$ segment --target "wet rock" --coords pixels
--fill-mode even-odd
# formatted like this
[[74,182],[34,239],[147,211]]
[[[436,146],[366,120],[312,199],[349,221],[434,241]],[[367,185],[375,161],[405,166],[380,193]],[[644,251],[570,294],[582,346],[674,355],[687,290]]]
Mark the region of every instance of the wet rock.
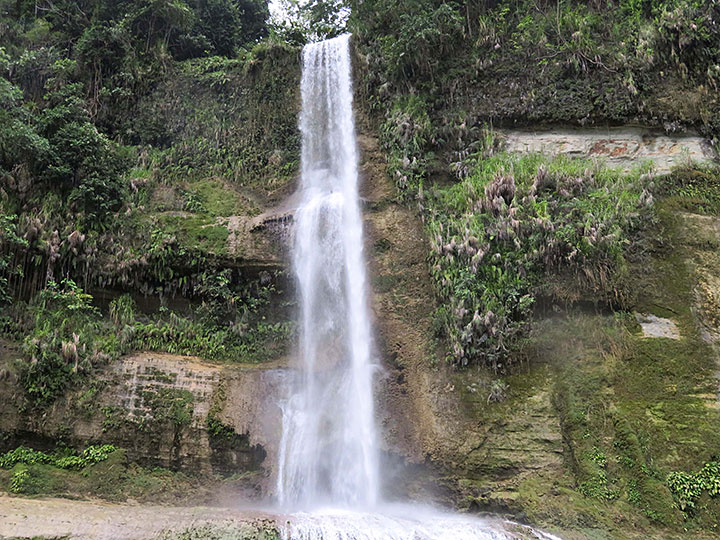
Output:
[[635,317],[642,329],[643,337],[650,338],[658,338],[681,339],[680,332],[675,322],[670,319],[660,317],[650,314],[635,314]]
[[229,540],[277,538],[277,530],[272,520],[267,519],[262,513],[224,508],[192,507],[133,506],[59,499],[29,499],[0,497],[0,538],[59,538],[77,540],[139,540],[161,538],[165,540],[196,538],[221,538]]
[[86,387],[69,393],[41,415],[22,410],[22,390],[16,380],[0,386],[0,429],[9,435],[0,442],[1,452],[22,444],[42,449],[54,447],[52,441],[62,436],[63,440],[79,447],[96,442],[111,443],[125,449],[129,458],[142,464],[225,476],[248,473],[248,496],[257,497],[264,492],[276,459],[274,448],[280,413],[277,403],[283,371],[276,365],[212,365],[194,357],[157,353],[136,353],[121,358],[97,373]]

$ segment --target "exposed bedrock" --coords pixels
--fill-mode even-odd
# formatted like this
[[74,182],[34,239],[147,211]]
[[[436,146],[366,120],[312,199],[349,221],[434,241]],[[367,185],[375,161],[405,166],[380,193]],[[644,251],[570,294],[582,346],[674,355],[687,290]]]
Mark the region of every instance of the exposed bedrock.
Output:
[[678,134],[667,134],[652,128],[640,127],[614,127],[585,129],[560,127],[502,131],[501,136],[504,140],[504,150],[511,152],[535,152],[551,155],[565,155],[569,157],[590,158],[600,159],[610,166],[629,169],[648,161],[652,162],[655,174],[667,174],[671,167],[687,164],[691,162],[706,163],[716,158],[715,152],[706,139],[694,133]]
[[[79,446],[95,443],[112,443],[127,450],[128,458],[144,464],[224,476],[248,473],[248,497],[258,497],[264,489],[272,468],[280,414],[276,398],[282,387],[282,372],[266,364],[259,367],[252,365],[210,365],[197,358],[158,353],[137,353],[124,357],[96,374],[88,386],[67,394],[40,416],[18,408],[20,387],[11,380],[2,387],[3,398],[0,404],[0,426],[7,435],[1,444],[6,449],[22,444],[38,448],[49,448],[58,440]],[[11,360],[18,350],[4,349],[5,361]]]
[[[377,379],[378,415],[390,494],[428,498],[467,508],[524,514],[535,495],[535,485],[557,485],[560,492],[573,483],[561,417],[555,401],[560,373],[552,365],[535,362],[507,381],[512,389],[506,402],[490,403],[496,377],[478,370],[456,371],[448,366],[433,338],[432,317],[435,300],[427,269],[428,246],[422,222],[413,208],[396,201],[395,186],[385,172],[386,160],[376,140],[360,119],[362,193],[376,350],[381,366]],[[70,393],[40,415],[19,409],[21,387],[11,379],[0,387],[0,430],[9,436],[2,440],[2,451],[22,443],[46,449],[59,439],[79,447],[93,443],[114,443],[126,449],[130,459],[180,470],[196,470],[225,476],[246,473],[245,494],[252,499],[272,493],[282,413],[278,404],[290,366],[286,358],[263,364],[212,364],[197,358],[142,352],[129,355],[97,372],[91,384]],[[696,137],[682,138],[648,135],[640,128],[609,130],[558,130],[534,133],[506,132],[506,146],[512,150],[604,157],[621,167],[649,158],[659,172],[690,157],[701,160],[713,158],[703,141]],[[718,302],[717,265],[717,219],[689,214],[681,216],[684,246],[699,245],[689,262],[694,278],[695,315],[708,341],[717,341]],[[294,204],[292,197],[254,218],[226,223],[235,230],[237,247],[259,266],[284,267]],[[0,358],[7,365],[21,353],[4,345]],[[536,492],[546,499],[553,490]],[[718,401],[709,395],[713,407]]]

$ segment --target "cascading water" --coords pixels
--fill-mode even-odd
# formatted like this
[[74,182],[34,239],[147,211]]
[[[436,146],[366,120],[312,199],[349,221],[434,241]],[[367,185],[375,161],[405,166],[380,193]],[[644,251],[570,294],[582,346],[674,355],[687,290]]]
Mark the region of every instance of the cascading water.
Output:
[[277,493],[281,504],[304,505],[333,502],[349,505],[373,505],[378,498],[378,475],[373,414],[372,369],[370,325],[366,303],[365,270],[362,252],[362,225],[358,196],[358,162],[354,128],[348,35],[306,46],[303,51],[302,110],[300,125],[302,136],[302,202],[295,215],[294,266],[300,293],[300,356],[302,376],[297,389],[284,408]]
[[296,211],[293,261],[300,294],[300,330],[299,367],[288,398],[283,405],[283,430],[279,453],[277,495],[282,508],[290,511],[283,532],[285,540],[430,540],[549,539],[556,538],[525,526],[444,513],[425,506],[392,504],[381,501],[372,386],[373,369],[371,327],[367,303],[362,224],[358,191],[358,157],[353,118],[349,34],[322,42],[307,45],[303,51],[301,134],[302,138],[301,205]]

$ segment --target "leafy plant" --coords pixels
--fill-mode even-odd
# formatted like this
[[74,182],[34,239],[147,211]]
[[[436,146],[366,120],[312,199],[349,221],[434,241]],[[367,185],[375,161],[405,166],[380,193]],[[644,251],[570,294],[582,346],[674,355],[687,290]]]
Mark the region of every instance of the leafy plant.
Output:
[[710,461],[703,466],[701,470],[696,473],[689,473],[678,471],[669,474],[666,481],[668,487],[672,493],[680,509],[688,516],[693,514],[696,509],[696,503],[702,494],[707,492],[710,497],[717,497],[720,493],[720,462],[716,461]]
[[19,378],[28,396],[35,405],[47,405],[89,372],[93,365],[107,360],[119,352],[115,336],[103,334],[100,313],[91,303],[92,297],[86,293],[71,280],[64,280],[59,283],[52,281],[37,296],[29,306],[34,316],[34,327],[23,343],[24,360],[19,363]]
[[624,265],[623,253],[631,231],[640,225],[652,202],[639,170],[628,176],[587,162],[545,158],[540,156],[517,157],[499,155],[475,161],[473,173],[456,185],[431,192],[421,202],[426,210],[426,221],[432,249],[430,254],[431,274],[443,304],[436,313],[439,327],[452,346],[448,356],[455,363],[463,365],[478,361],[503,371],[514,341],[522,335],[536,297],[541,294],[559,295],[567,293],[568,285],[556,291],[540,278],[549,272],[573,278],[582,289],[605,295],[608,301],[622,301],[622,287],[619,281]]
[[10,284],[13,279],[23,277],[23,268],[15,262],[16,253],[28,247],[28,241],[23,237],[18,235],[17,216],[0,213],[0,245],[3,249],[0,252],[0,304],[7,303],[11,300],[11,293]]
[[105,460],[116,450],[115,446],[107,444],[96,446],[88,446],[79,454],[64,455],[63,453],[49,454],[22,446],[20,446],[0,456],[0,468],[7,469],[11,469],[18,464],[26,465],[43,464],[51,465],[63,469],[69,469],[78,470]]

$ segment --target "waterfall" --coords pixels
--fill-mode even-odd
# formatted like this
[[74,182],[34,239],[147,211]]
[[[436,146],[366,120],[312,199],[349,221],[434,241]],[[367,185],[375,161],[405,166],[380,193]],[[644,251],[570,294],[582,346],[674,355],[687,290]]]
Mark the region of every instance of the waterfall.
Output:
[[301,173],[301,203],[295,214],[293,261],[300,296],[300,373],[293,394],[284,406],[277,493],[281,504],[305,506],[328,502],[350,506],[372,506],[378,499],[378,462],[376,454],[372,382],[371,332],[367,305],[362,223],[358,192],[358,161],[353,114],[349,36],[345,35],[324,42],[307,45],[303,50],[302,107],[300,126],[302,137]]
[[372,335],[367,301],[362,222],[358,191],[358,156],[353,116],[349,34],[303,47],[301,134],[302,138],[300,205],[295,214],[293,264],[300,295],[298,365],[286,400],[282,403],[283,417],[276,490],[280,505],[293,513],[284,515],[281,530],[283,540],[479,540],[560,539],[518,524],[445,513],[426,506],[385,502],[380,495],[372,384],[374,365],[372,354]]

